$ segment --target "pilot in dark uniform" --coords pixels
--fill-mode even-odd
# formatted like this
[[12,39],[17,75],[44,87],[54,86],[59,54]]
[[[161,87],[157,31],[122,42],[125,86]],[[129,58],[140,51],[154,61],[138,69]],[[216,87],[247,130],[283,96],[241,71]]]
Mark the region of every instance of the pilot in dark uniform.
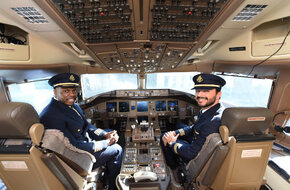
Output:
[[161,146],[164,152],[166,159],[167,164],[174,170],[177,166],[177,160],[178,156],[181,157],[184,162],[187,163],[197,155],[201,149],[208,135],[214,133],[218,133],[221,122],[221,116],[224,109],[219,102],[221,95],[221,88],[226,84],[225,80],[218,76],[211,74],[199,74],[195,76],[194,75],[193,80],[195,84],[194,88],[192,88],[196,90],[196,99],[198,104],[201,108],[199,115],[197,120],[193,126],[188,126],[184,124],[179,125],[178,129],[174,131],[170,131],[166,133],[161,136]]
[[96,127],[88,122],[80,107],[74,103],[77,97],[76,86],[77,88],[80,79],[78,75],[71,73],[62,73],[52,77],[48,82],[54,89],[54,96],[51,101],[40,114],[40,120],[44,125],[46,129],[57,129],[63,132],[65,136],[69,139],[70,143],[78,148],[89,152],[94,155],[96,159],[96,163],[94,165],[94,169],[105,164],[108,168],[109,185],[111,189],[116,189],[115,180],[120,171],[122,158],[122,148],[116,143],[119,137],[116,131],[105,132],[106,131]]

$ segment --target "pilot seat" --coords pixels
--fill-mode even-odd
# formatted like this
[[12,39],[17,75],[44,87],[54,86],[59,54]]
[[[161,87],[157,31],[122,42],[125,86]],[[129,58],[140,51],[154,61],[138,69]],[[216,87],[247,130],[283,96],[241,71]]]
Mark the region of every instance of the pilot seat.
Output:
[[220,133],[215,133],[208,136],[205,143],[197,156],[186,165],[184,166],[183,171],[185,177],[182,182],[184,189],[221,189],[225,190],[244,189],[260,189],[260,186],[265,182],[263,179],[268,160],[275,138],[271,135],[265,133],[271,124],[273,116],[272,112],[266,108],[243,108],[233,107],[225,109],[222,116],[221,125],[219,129]]
[[82,189],[92,189],[101,188],[101,183],[96,183],[102,173],[100,167],[91,172],[95,160],[94,156],[87,152],[79,149],[70,144],[69,140],[58,130],[49,129],[44,131],[44,127],[39,121],[39,117],[36,111],[30,104],[14,102],[0,104],[0,177],[6,185],[7,189],[14,190],[24,189],[35,190],[52,190],[56,189],[60,190],[65,189],[75,190]]

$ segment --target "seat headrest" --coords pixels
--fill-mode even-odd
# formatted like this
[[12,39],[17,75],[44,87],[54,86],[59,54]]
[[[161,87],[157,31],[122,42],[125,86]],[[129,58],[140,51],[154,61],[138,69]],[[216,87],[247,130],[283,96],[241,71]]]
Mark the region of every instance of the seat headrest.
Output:
[[29,104],[25,103],[15,102],[7,102],[9,103],[4,103],[0,105],[0,138],[29,138],[29,128],[35,123],[39,123],[39,118],[38,114],[34,108],[34,107]]
[[258,108],[236,107],[232,107],[224,110],[221,121],[221,125],[225,125],[228,127],[230,136],[237,135],[251,135],[264,134],[266,130],[270,127],[271,121],[272,123],[273,114],[269,109],[265,108]]

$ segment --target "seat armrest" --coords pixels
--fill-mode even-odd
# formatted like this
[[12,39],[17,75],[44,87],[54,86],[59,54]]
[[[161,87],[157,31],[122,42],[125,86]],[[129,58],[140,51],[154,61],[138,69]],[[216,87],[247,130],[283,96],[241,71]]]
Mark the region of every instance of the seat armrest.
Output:
[[43,136],[44,130],[44,126],[40,123],[36,123],[34,124],[30,127],[29,132],[32,142],[36,145],[39,146]]
[[219,131],[223,144],[226,144],[228,142],[229,136],[229,131],[227,127],[228,126],[223,125],[219,127]]

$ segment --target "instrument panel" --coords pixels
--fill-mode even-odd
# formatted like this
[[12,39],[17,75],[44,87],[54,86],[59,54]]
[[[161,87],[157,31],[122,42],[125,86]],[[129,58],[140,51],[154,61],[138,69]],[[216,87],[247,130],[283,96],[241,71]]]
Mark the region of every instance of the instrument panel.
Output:
[[[119,181],[119,185],[132,188],[141,184],[144,187],[151,187],[166,188],[170,181],[170,175],[166,165],[165,158],[160,145],[160,137],[162,132],[173,130],[175,126],[178,122],[189,123],[194,122],[193,119],[199,109],[193,96],[183,92],[173,91],[169,90],[122,90],[112,91],[99,96],[89,102],[84,109],[85,115],[92,121],[90,122],[98,127],[108,128],[117,130],[120,137],[119,144],[123,147],[124,153]],[[128,176],[132,176],[140,171],[148,172],[157,176],[157,181],[151,181],[149,176],[144,176],[144,180],[136,182],[133,180],[126,180]]]

